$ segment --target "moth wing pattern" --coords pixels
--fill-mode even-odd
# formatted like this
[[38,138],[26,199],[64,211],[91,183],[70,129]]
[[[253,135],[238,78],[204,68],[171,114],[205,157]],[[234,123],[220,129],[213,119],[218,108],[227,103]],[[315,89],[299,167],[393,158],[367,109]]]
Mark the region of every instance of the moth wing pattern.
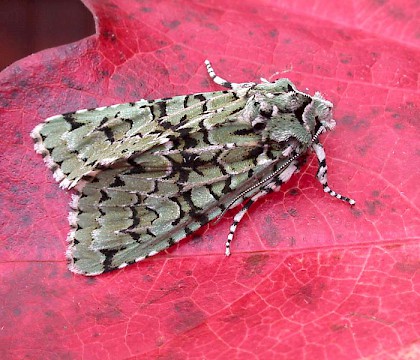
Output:
[[67,252],[71,271],[86,275],[96,275],[134,263],[168,248],[213,219],[222,216],[229,209],[245,201],[245,205],[234,218],[226,245],[226,255],[230,254],[230,244],[237,225],[253,202],[270,192],[276,190],[299,169],[300,162],[313,147],[320,164],[317,176],[325,191],[354,205],[354,201],[331,190],[328,185],[325,153],[317,138],[322,132],[332,129],[335,123],[331,118],[332,104],[317,95],[313,97],[298,91],[288,79],[280,79],[273,83],[230,83],[216,75],[210,64],[206,61],[207,70],[214,81],[230,90],[202,93],[157,100],[145,100],[53,116],[33,129],[31,135],[35,142],[35,150],[42,155],[61,187],[74,190],[69,217],[71,228],[68,238],[70,244]]
[[179,182],[168,180],[163,170],[148,171],[146,176],[130,167],[99,172],[93,181],[86,183],[78,195],[74,195],[71,206],[74,210],[70,214],[71,231],[68,239],[71,244],[68,251],[68,256],[71,261],[71,267],[74,272],[93,275],[117,268],[121,268],[155,254],[178,242],[222,213],[226,202],[252,185],[253,181],[247,177],[250,169],[229,176],[231,184],[226,186],[226,176],[207,166],[201,166],[200,172],[211,171],[215,176],[211,182],[207,180],[204,187],[198,179],[199,174],[195,172],[177,172],[175,176],[188,176],[197,180],[196,185],[191,182],[184,183],[181,187]]
[[61,187],[67,189],[73,188],[83,177],[93,175],[99,171],[110,166],[114,163],[129,158],[134,154],[143,152],[155,145],[161,144],[169,140],[163,134],[165,129],[181,122],[192,118],[202,113],[202,105],[215,98],[214,104],[223,104],[232,100],[231,95],[225,92],[208,92],[204,98],[200,93],[187,96],[177,96],[167,99],[160,99],[152,101],[146,100],[90,109],[85,109],[60,115],[53,116],[36,126],[30,134],[35,142],[35,150],[42,155],[47,166],[53,171],[55,180],[59,182]]

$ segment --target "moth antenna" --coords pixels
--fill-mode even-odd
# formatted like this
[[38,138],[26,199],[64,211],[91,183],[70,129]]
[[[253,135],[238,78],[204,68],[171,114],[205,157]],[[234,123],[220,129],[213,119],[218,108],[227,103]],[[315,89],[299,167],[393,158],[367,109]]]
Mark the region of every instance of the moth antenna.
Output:
[[215,83],[229,89],[236,90],[237,90],[245,88],[249,88],[251,87],[256,84],[252,82],[246,83],[236,83],[230,82],[222,78],[217,75],[216,74],[209,60],[205,60],[205,64],[209,75],[213,80]]
[[213,80],[215,83],[224,87],[231,89],[233,89],[234,85],[238,85],[233,83],[232,83],[222,78],[217,75],[216,74],[209,60],[205,60],[205,64],[209,75]]

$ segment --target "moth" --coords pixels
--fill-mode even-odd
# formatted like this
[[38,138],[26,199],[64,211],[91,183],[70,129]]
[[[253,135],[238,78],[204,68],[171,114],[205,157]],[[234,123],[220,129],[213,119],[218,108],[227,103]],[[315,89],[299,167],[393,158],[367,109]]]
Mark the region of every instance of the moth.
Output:
[[210,63],[206,60],[207,72],[216,84],[223,86],[226,90],[194,94],[154,100],[145,100],[73,112],[51,117],[34,128],[31,134],[36,152],[42,155],[46,164],[53,172],[55,180],[65,189],[74,189],[69,217],[71,230],[68,236],[69,246],[67,252],[70,271],[86,275],[96,275],[140,261],[170,247],[212,220],[219,219],[230,209],[242,203],[243,207],[235,215],[227,238],[225,254],[229,256],[231,242],[238,224],[252,204],[261,197],[280,188],[299,168],[310,152],[315,152],[319,163],[317,177],[325,192],[352,205],[355,201],[332,190],[327,183],[327,167],[324,149],[319,140],[321,134],[334,128],[335,122],[332,118],[332,103],[324,99],[318,92],[313,96],[300,92],[290,80],[282,79],[272,82],[262,79],[261,83],[231,83],[216,75]]

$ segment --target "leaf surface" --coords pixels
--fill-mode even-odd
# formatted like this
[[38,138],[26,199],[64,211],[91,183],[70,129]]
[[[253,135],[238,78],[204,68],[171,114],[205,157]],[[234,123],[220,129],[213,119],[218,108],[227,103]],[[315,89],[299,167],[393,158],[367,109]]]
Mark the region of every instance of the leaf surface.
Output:
[[[33,54],[0,72],[0,110],[1,142],[0,170],[2,174],[0,248],[2,315],[0,358],[62,359],[193,358],[285,359],[300,358],[335,359],[401,359],[420,352],[416,341],[419,337],[419,184],[419,51],[416,1],[309,2],[298,0],[280,4],[275,1],[104,1],[84,0],[97,22],[97,34],[78,42]],[[329,181],[335,190],[356,199],[357,205],[352,208],[324,194],[314,177],[317,169],[315,158],[278,193],[271,194],[255,204],[237,229],[230,258],[224,257],[224,244],[235,210],[217,224],[210,224],[168,251],[122,270],[91,279],[68,272],[65,260],[69,192],[61,191],[35,151],[28,132],[46,117],[78,109],[221,89],[209,80],[203,61],[210,58],[219,75],[231,81],[242,82],[289,77],[301,91],[321,91],[335,106],[336,129],[323,139],[329,166]]]

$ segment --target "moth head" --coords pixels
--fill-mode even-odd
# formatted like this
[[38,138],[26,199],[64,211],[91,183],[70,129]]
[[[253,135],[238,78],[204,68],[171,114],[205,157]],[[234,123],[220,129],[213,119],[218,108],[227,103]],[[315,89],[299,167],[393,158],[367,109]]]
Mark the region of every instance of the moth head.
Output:
[[321,132],[328,131],[332,130],[335,127],[336,123],[332,118],[332,114],[333,104],[329,101],[323,98],[323,96],[317,91],[312,98],[312,102],[308,105],[306,107],[303,114],[303,120],[308,131],[312,133],[317,129],[321,129]]

